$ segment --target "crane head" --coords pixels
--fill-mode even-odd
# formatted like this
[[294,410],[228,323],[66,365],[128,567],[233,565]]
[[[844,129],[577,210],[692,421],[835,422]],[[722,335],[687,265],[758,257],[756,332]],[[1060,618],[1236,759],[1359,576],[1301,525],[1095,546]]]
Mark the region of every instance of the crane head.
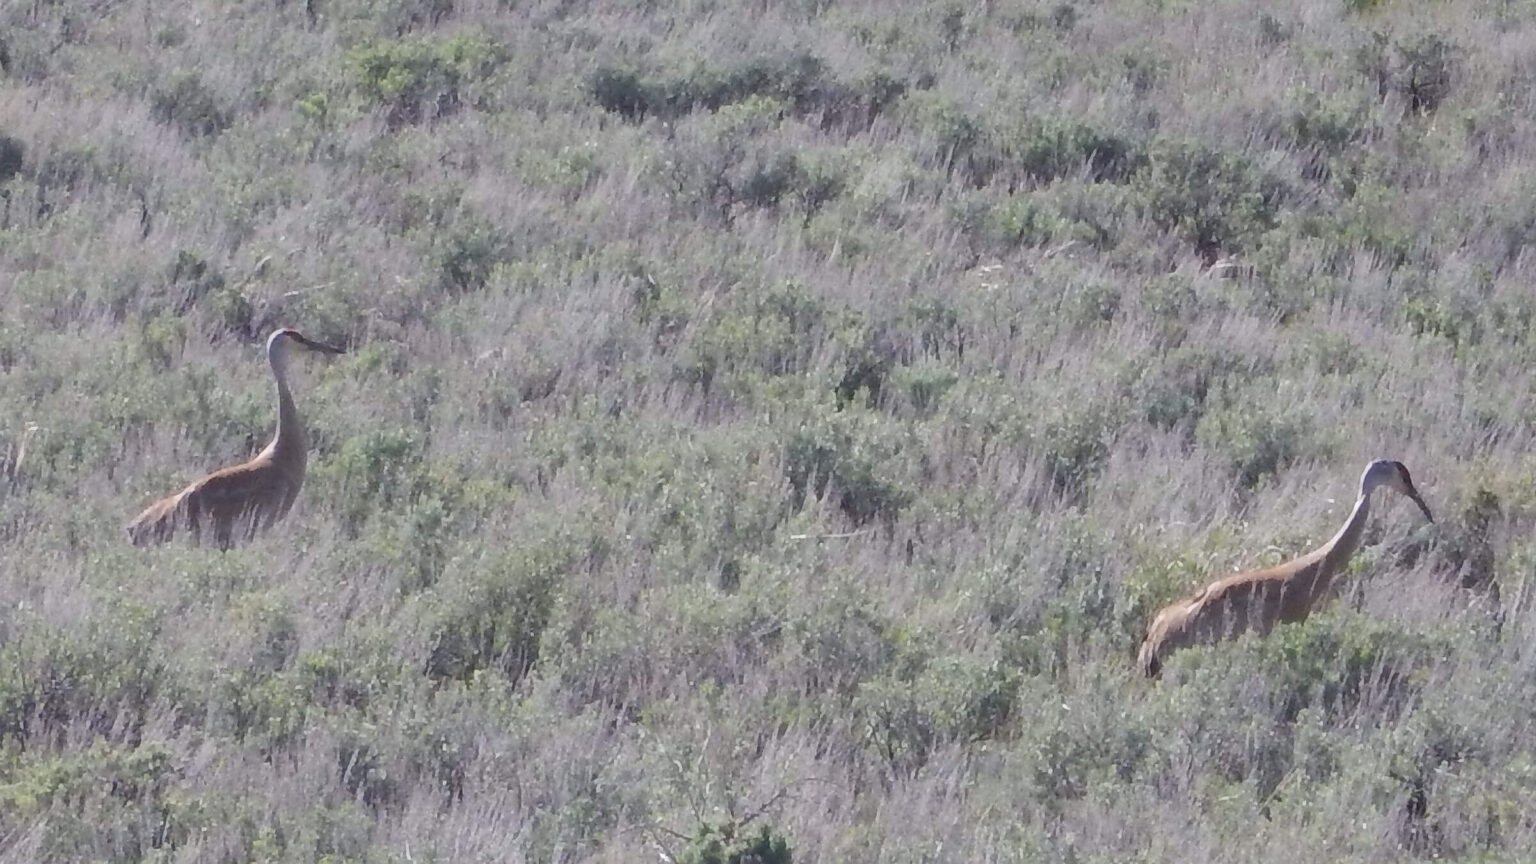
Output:
[[282,328],[272,332],[267,344],[269,356],[280,344],[295,344],[309,350],[331,354],[345,354],[344,349],[309,339],[297,330],[290,328]]
[[1427,520],[1433,524],[1434,520],[1429,508],[1414,486],[1409,471],[1401,461],[1395,461],[1391,463],[1395,467],[1397,479],[1401,482],[1396,487],[1400,492],[1410,498],[1420,509],[1424,514]]
[[1377,486],[1387,486],[1409,498],[1418,506],[1430,523],[1434,521],[1431,511],[1413,484],[1410,472],[1401,461],[1380,460],[1369,464],[1362,479],[1362,494],[1367,494]]

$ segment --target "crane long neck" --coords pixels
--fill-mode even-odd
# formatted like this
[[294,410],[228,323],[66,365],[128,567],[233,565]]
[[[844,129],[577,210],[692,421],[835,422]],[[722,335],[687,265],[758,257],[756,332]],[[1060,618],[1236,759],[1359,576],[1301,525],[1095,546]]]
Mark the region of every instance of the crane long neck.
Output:
[[281,357],[275,355],[269,358],[275,381],[278,403],[278,421],[273,437],[265,450],[274,454],[280,451],[286,451],[296,446],[300,453],[305,450],[304,433],[298,413],[286,380],[286,365]]
[[1343,526],[1327,545],[1327,557],[1331,566],[1327,568],[1330,576],[1345,565],[1359,545],[1368,519],[1371,489],[1363,486],[1348,519]]

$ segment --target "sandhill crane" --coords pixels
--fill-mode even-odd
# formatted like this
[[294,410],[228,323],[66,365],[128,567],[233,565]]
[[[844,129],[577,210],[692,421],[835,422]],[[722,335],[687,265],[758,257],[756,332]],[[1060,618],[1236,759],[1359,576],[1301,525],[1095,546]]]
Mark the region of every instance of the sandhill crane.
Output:
[[1414,487],[1408,470],[1401,462],[1380,460],[1369,463],[1361,477],[1358,497],[1344,526],[1322,546],[1289,562],[1271,568],[1240,573],[1213,582],[1193,596],[1164,607],[1153,619],[1138,653],[1138,668],[1148,677],[1158,677],[1164,659],[1173,652],[1190,645],[1215,643],[1251,630],[1266,636],[1276,624],[1305,621],[1313,608],[1328,596],[1335,576],[1343,570],[1360,542],[1368,516],[1371,493],[1381,485],[1396,490],[1414,501],[1430,522],[1434,521],[1429,509]]
[[294,329],[278,329],[267,339],[266,352],[276,383],[278,407],[277,429],[265,449],[248,461],[212,472],[177,492],[150,505],[126,527],[134,546],[158,543],[172,539],[180,526],[185,525],[197,543],[205,522],[212,527],[215,540],[221,549],[229,549],[238,534],[247,540],[285,516],[296,499],[305,475],[307,440],[286,380],[289,358],[294,347],[331,354],[344,354],[343,349],[312,341]]

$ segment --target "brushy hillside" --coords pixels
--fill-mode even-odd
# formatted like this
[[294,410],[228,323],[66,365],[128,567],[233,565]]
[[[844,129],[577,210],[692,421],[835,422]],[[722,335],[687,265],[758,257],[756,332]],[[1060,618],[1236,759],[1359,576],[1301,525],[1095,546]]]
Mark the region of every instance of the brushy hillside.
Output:
[[[3,861],[721,862],[1530,860],[1536,856],[1536,435],[1536,273],[1536,12],[1528,3],[1244,2],[663,3],[481,0],[20,0],[0,4],[0,848]],[[1377,456],[1406,461],[1439,521],[1385,492],[1337,604],[1270,639],[1178,654],[1159,684],[1136,679],[1131,658],[1150,612],[1215,575],[1279,560],[1329,536],[1347,512],[1362,466]],[[349,347],[344,358],[302,360],[296,391],[313,436],[309,481],[279,529],[236,551],[129,547],[121,526],[143,506],[207,470],[246,457],[270,435],[274,396],[259,344],[278,325]]]

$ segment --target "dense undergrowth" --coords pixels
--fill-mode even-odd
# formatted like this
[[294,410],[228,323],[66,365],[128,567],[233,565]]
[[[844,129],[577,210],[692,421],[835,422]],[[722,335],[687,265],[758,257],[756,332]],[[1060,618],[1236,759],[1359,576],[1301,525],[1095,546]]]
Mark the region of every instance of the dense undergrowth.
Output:
[[[1536,620],[1527,583],[1536,565],[1531,239],[1536,239],[1536,15],[1524,4],[1078,2],[683,4],[453,0],[118,3],[51,0],[0,6],[0,856],[12,861],[972,861],[1529,860],[1536,851]],[[1381,456],[1407,462],[1439,521],[1384,496],[1337,604],[1267,639],[1178,654],[1159,685],[1136,679],[1130,662],[1150,612],[1217,573],[1281,560],[1330,535],[1349,507],[1361,466]],[[314,451],[302,498],[285,524],[243,549],[129,548],[121,525],[149,500],[261,446],[274,410],[260,342],[277,325],[348,346],[345,357],[303,363],[296,386]]]

